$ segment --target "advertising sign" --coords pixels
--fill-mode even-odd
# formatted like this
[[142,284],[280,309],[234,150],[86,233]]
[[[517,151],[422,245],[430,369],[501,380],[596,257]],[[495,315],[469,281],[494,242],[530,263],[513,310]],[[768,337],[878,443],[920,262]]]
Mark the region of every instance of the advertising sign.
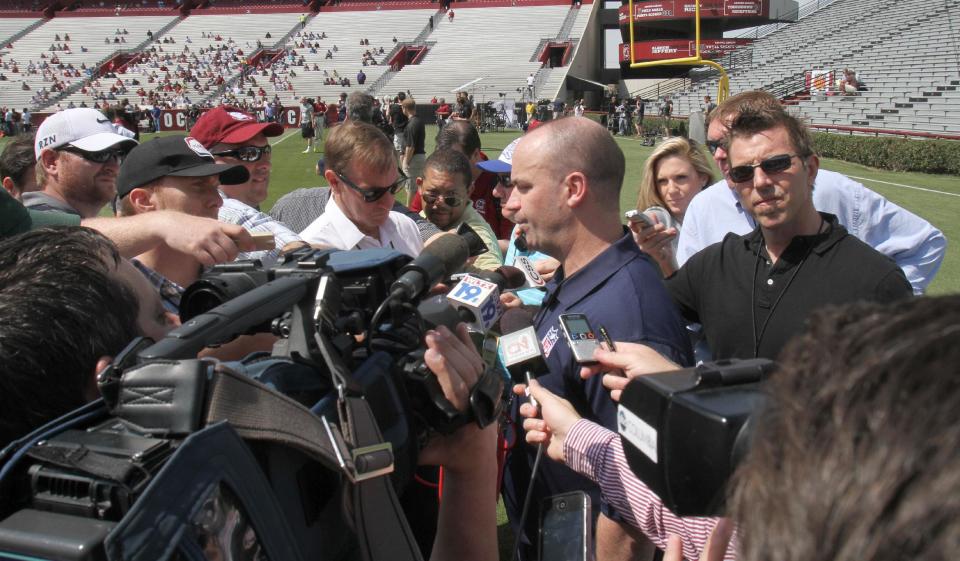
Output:
[[[696,10],[695,3],[691,0],[653,0],[634,3],[634,18],[635,23],[694,18]],[[700,7],[702,18],[742,17],[766,17],[769,13],[769,0],[702,0]],[[624,25],[628,24],[627,17],[629,8],[626,4],[619,8],[619,24]]]
[[[663,40],[638,41],[634,43],[634,57],[637,62],[646,61],[665,60],[691,56],[695,56],[695,42],[687,40],[668,40]],[[751,43],[752,39],[703,39],[701,43],[701,55],[705,58],[712,59],[726,55],[740,47]],[[629,43],[621,43],[620,48],[620,62],[629,62]]]

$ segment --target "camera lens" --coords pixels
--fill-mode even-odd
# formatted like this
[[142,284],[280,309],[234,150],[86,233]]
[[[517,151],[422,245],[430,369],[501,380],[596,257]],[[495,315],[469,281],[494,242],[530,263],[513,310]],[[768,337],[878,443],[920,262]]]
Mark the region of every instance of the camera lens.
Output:
[[561,510],[565,510],[567,506],[567,504],[565,500],[561,500],[558,504],[558,509]]

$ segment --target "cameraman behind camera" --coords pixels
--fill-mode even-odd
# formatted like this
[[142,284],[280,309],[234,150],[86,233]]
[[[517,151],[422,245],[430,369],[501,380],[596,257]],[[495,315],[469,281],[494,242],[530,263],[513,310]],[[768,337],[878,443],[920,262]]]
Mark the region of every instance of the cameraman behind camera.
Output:
[[5,412],[0,425],[0,447],[97,396],[96,374],[137,335],[159,339],[180,321],[165,311],[157,293],[129,261],[121,257],[113,243],[95,230],[79,227],[36,230],[0,241],[0,382],[0,404]]
[[[94,230],[74,227],[38,230],[0,241],[0,380],[0,404],[5,412],[0,425],[0,446],[21,437],[41,425],[99,397],[95,385],[96,375],[136,336],[143,335],[159,341],[176,323],[145,279],[129,262],[121,258],[112,243]],[[420,464],[444,465],[446,477],[432,557],[440,559],[496,559],[496,424],[481,430],[471,423],[453,434],[430,441],[420,454]],[[470,392],[483,372],[483,363],[461,324],[455,334],[443,326],[426,334],[424,361],[437,378],[445,396],[459,411],[467,410]]]

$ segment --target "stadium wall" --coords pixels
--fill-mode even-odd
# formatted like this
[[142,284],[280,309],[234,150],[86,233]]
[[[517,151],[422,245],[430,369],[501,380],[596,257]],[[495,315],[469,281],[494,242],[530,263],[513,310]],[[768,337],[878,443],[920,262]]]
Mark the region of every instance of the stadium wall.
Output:
[[[602,2],[597,2],[590,5],[591,13],[582,35],[568,66],[567,74],[568,78],[561,89],[558,97],[562,99],[568,99],[578,91],[569,86],[569,76],[600,82],[602,81],[601,71],[603,67],[603,37],[601,29],[599,14],[602,10]],[[584,92],[588,100],[588,106],[599,106],[600,98],[593,99],[592,93]],[[580,9],[588,9],[585,2]]]

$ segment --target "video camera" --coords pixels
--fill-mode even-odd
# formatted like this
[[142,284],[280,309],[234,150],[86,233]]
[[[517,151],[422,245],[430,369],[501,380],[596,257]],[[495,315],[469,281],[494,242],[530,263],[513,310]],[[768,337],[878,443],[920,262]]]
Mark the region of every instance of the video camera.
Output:
[[618,414],[618,427],[627,461],[633,473],[651,489],[673,513],[679,516],[713,516],[722,514],[729,479],[749,448],[753,430],[753,416],[767,403],[760,384],[775,370],[776,364],[768,359],[731,360],[703,363],[694,368],[637,377],[627,385],[621,396]]
[[[441,236],[415,260],[391,250],[333,251],[297,250],[269,269],[250,261],[215,267],[183,295],[183,325],[156,343],[142,337],[132,342],[97,379],[103,398],[48,424],[0,451],[0,558],[99,559],[321,559],[416,560],[421,557],[394,492],[412,479],[419,451],[432,433],[448,434],[470,422],[484,426],[496,420],[502,407],[503,380],[489,368],[472,389],[469,410],[461,413],[446,399],[437,380],[424,363],[421,342],[428,325],[417,306],[435,283],[462,267],[470,251],[462,236]],[[228,342],[239,335],[268,332],[278,337],[272,353],[260,353],[235,364],[195,358],[203,348]]]

